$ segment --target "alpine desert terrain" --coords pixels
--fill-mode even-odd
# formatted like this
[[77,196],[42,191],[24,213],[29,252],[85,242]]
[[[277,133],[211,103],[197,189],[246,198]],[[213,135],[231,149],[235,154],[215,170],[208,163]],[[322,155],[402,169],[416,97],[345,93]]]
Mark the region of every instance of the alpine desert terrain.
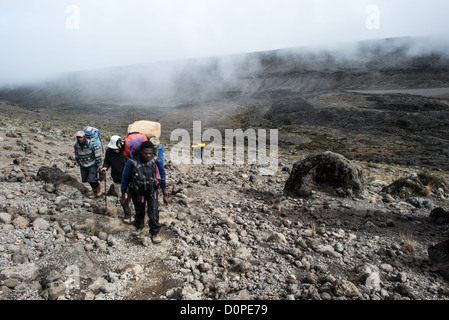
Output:
[[[391,300],[449,300],[449,223],[448,202],[449,57],[439,50],[420,52],[412,50],[419,39],[388,39],[361,43],[349,53],[289,49],[232,56],[124,67],[63,75],[59,80],[0,89],[0,300]],[[159,204],[163,243],[153,245],[147,231],[140,237],[132,237],[133,226],[123,222],[118,198],[111,194],[90,200],[88,185],[81,183],[73,152],[76,131],[90,125],[99,129],[105,148],[112,135],[126,136],[129,123],[143,119],[161,122],[169,205]],[[192,134],[193,121],[201,121],[201,130],[216,129],[224,135],[225,130],[266,130],[267,149],[271,148],[269,129],[277,129],[278,162],[275,171],[258,163],[176,163],[170,153],[180,138],[171,136],[175,129],[185,129]],[[108,189],[111,179],[109,171],[105,183]]]

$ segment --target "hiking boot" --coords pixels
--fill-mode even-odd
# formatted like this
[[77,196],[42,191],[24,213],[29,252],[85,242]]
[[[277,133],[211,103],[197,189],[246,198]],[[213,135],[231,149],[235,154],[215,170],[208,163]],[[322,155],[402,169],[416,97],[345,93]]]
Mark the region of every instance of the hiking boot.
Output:
[[131,234],[133,235],[131,236],[138,237],[140,236],[143,235],[143,228],[141,229],[135,229]]
[[99,197],[102,193],[102,189],[101,184],[99,184],[94,193],[95,198],[96,197]]
[[87,196],[91,199],[95,199],[97,197],[96,193],[96,189],[93,189],[89,195]]
[[157,244],[161,242],[162,242],[162,238],[158,235],[153,236],[151,238],[153,243]]
[[131,211],[128,205],[124,204],[126,205],[122,205],[122,207],[124,211],[124,219],[131,219]]
[[125,217],[123,220],[123,222],[127,224],[131,224],[131,218],[129,217]]

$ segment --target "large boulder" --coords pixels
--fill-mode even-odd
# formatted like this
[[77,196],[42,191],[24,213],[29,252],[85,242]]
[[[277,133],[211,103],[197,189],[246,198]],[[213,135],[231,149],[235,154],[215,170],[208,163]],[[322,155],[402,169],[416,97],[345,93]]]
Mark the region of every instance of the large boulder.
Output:
[[449,223],[449,211],[448,211],[441,207],[436,207],[438,208],[435,208],[431,211],[429,216],[429,220],[438,224],[444,224]]
[[43,166],[39,168],[37,175],[37,180],[43,181],[47,183],[51,183],[55,185],[56,189],[56,193],[60,194],[71,193],[79,191],[83,194],[88,194],[89,190],[86,186],[73,177],[56,167]]
[[285,195],[294,195],[302,197],[307,197],[312,194],[312,190],[316,190],[332,192],[338,195],[345,196],[353,195],[358,196],[362,196],[364,189],[364,181],[361,167],[347,159],[342,155],[327,151],[300,161],[294,164],[289,178],[286,182],[284,189]]
[[447,279],[449,279],[449,239],[432,246],[428,247],[428,251],[429,259],[432,265],[437,268],[440,274]]

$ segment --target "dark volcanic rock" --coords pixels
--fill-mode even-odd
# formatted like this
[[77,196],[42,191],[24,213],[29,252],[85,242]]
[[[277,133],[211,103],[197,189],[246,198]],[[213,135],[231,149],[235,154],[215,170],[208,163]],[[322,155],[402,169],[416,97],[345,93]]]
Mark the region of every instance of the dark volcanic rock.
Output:
[[449,279],[449,239],[447,240],[432,246],[428,247],[428,253],[430,261],[434,266],[438,268],[438,270],[445,278]]
[[410,176],[405,178],[401,178],[395,181],[389,185],[384,187],[380,192],[385,193],[396,195],[401,197],[418,196],[428,195],[432,192],[436,193],[439,188],[446,192],[448,189],[446,184],[443,179],[431,174],[420,173],[418,174],[413,174]]
[[37,179],[43,181],[47,183],[51,183],[55,185],[57,189],[64,189],[62,188],[57,188],[60,186],[67,186],[79,190],[81,193],[86,194],[89,192],[89,189],[73,177],[62,171],[58,168],[54,167],[43,166],[39,168],[37,175]]
[[287,195],[310,196],[314,188],[323,189],[328,191],[332,190],[340,195],[344,194],[349,195],[353,194],[358,196],[362,195],[364,188],[364,181],[361,168],[356,164],[343,157],[342,155],[327,151],[295,163],[293,167],[292,172],[284,187],[284,191]]
[[449,223],[449,212],[446,210],[440,207],[436,207],[438,208],[433,209],[430,214],[429,217],[430,220],[437,223],[442,224]]

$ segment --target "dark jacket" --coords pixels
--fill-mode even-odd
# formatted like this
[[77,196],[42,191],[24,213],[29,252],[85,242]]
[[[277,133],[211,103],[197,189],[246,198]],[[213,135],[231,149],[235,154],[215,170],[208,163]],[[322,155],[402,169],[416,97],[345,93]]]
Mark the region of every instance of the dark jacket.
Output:
[[[131,174],[133,170],[133,165],[128,160],[125,165],[122,176],[121,189],[122,194],[124,194],[125,193],[129,183],[131,182]],[[161,179],[161,183],[160,187],[163,189],[166,189],[166,175],[162,160],[161,158],[158,158],[156,164],[159,170],[159,172]],[[137,162],[141,164],[140,155],[140,154],[137,154]]]
[[111,171],[111,175],[114,183],[121,183],[122,175],[126,160],[122,150],[121,149],[119,153],[116,153],[113,149],[109,148],[106,151],[103,166],[107,169],[112,168]]

